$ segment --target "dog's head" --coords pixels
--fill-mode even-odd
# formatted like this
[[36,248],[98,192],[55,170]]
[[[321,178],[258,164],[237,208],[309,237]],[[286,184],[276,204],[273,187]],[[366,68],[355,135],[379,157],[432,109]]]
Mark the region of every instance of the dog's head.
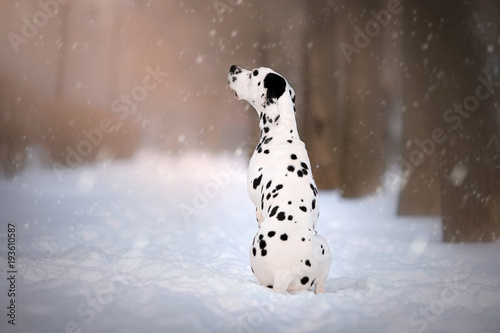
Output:
[[287,104],[291,103],[293,107],[295,100],[295,93],[293,89],[283,77],[271,69],[263,67],[249,70],[233,65],[230,69],[228,77],[228,85],[235,93],[237,100],[246,100],[259,112],[274,104]]

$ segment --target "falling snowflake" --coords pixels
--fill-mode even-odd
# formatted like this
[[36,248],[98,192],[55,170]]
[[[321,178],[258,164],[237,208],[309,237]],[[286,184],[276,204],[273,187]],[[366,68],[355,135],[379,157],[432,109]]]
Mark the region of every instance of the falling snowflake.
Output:
[[201,64],[204,60],[205,57],[202,55],[198,55],[196,59],[196,63],[199,64]]
[[461,163],[457,164],[456,164],[450,174],[449,179],[452,184],[456,186],[460,186],[463,182],[467,175],[468,171],[468,170],[467,166]]

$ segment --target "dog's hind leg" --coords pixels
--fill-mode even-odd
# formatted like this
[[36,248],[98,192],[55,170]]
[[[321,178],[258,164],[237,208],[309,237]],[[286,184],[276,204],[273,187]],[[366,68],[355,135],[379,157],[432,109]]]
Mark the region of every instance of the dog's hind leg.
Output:
[[278,293],[285,294],[288,288],[292,281],[292,276],[289,270],[280,270],[275,273],[274,278],[273,291],[277,292]]
[[321,277],[317,279],[316,280],[314,284],[315,286],[315,294],[325,293],[325,289],[326,277]]

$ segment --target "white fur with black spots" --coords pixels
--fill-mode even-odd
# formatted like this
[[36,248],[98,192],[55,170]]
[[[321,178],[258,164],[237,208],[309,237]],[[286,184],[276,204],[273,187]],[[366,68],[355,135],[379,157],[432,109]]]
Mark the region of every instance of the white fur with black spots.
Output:
[[249,163],[248,172],[248,190],[250,198],[256,208],[256,215],[259,228],[250,248],[250,259],[252,270],[262,285],[270,288],[279,293],[308,289],[314,285],[316,294],[323,293],[330,268],[332,255],[326,240],[314,231],[319,216],[318,193],[305,145],[299,138],[295,116],[295,93],[284,77],[270,69],[265,67],[249,70],[232,65],[228,77],[228,84],[239,100],[245,100],[253,106],[259,116],[260,140]]

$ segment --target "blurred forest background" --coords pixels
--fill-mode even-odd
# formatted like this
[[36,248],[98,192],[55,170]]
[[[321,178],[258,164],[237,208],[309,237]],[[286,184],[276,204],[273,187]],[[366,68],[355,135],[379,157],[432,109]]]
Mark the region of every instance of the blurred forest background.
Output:
[[175,156],[191,150],[211,152],[240,151],[250,155],[257,141],[258,129],[255,111],[235,100],[225,83],[230,65],[237,64],[249,68],[267,66],[284,75],[296,91],[299,131],[307,146],[317,183],[322,189],[337,189],[346,197],[360,197],[382,190],[385,184],[400,192],[398,215],[441,215],[443,222],[443,240],[458,242],[493,241],[500,235],[500,72],[500,2],[491,0],[461,1],[335,0],[311,1],[217,0],[211,1],[109,0],[34,0],[30,1],[3,1],[0,6],[0,166],[3,176],[10,177],[30,163],[39,162],[60,174],[88,163],[132,156],[138,149],[147,148]]

